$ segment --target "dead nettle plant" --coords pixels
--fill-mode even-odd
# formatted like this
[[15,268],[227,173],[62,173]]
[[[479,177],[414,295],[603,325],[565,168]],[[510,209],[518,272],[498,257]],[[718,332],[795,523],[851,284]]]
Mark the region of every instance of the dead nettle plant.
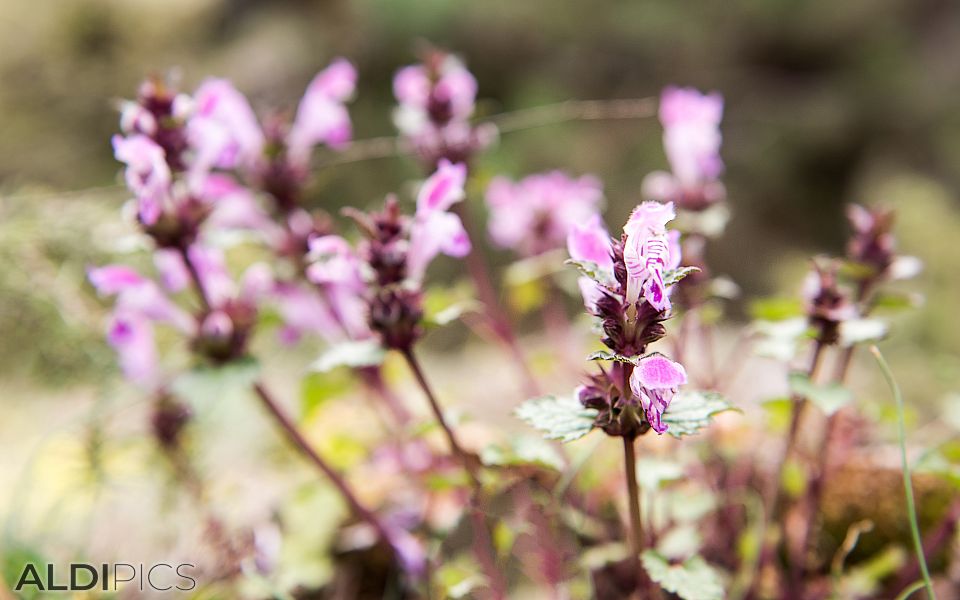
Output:
[[[126,378],[153,398],[152,432],[178,479],[205,514],[207,537],[219,561],[207,580],[233,582],[252,576],[276,582],[277,545],[250,525],[230,528],[218,514],[183,441],[195,406],[183,391],[184,376],[231,371],[281,432],[335,490],[353,518],[340,534],[340,547],[365,550],[367,558],[343,567],[375,595],[394,589],[403,597],[513,597],[537,585],[555,597],[822,598],[849,585],[842,566],[825,559],[818,544],[825,487],[852,444],[853,396],[845,384],[855,349],[885,337],[889,326],[873,314],[876,308],[910,304],[888,291],[888,282],[915,274],[919,262],[896,254],[891,210],[853,206],[848,213],[854,230],[845,258],[816,257],[801,303],[759,303],[756,322],[741,331],[718,323],[723,301],[737,295],[736,284],[711,272],[705,248],[722,233],[730,213],[721,178],[721,95],[684,88],[665,89],[657,107],[669,169],[645,177],[638,204],[617,236],[610,235],[601,215],[605,195],[599,177],[553,171],[488,181],[483,207],[466,196],[477,155],[509,131],[571,119],[653,117],[651,100],[569,102],[476,121],[477,82],[459,58],[430,47],[418,64],[399,69],[393,81],[399,137],[353,141],[347,107],[358,77],[350,63],[338,58],[310,82],[295,111],[256,112],[244,95],[225,79],[209,79],[190,95],[157,78],[143,83],[136,99],[122,104],[121,131],[112,141],[133,198],[123,212],[135,224],[153,265],[149,273],[125,263],[89,269],[89,279],[100,295],[114,298],[108,334]],[[519,437],[476,448],[437,394],[419,346],[430,329],[461,317],[476,333],[500,346],[531,400],[519,404],[516,414],[551,440],[573,442],[596,430],[620,440],[623,476],[602,484],[577,482],[590,472],[592,450],[567,456],[542,440]],[[364,461],[378,473],[401,478],[392,497],[371,501],[357,476],[338,469],[267,383],[252,349],[255,336],[275,327],[281,345],[320,339],[326,347],[304,371],[314,384],[336,376],[339,367],[364,385],[387,434]],[[569,360],[577,338],[562,301],[564,263],[579,270],[577,285],[598,342],[582,384],[567,395],[541,396],[502,290],[546,280],[542,318],[559,360]],[[703,430],[710,449],[729,447],[730,427],[708,427],[716,414],[735,409],[724,396],[752,353],[793,365],[786,383],[788,425],[782,437],[736,430],[764,450],[710,451],[698,460],[683,439]],[[374,211],[356,205],[335,216],[315,207],[307,191],[314,173],[342,163],[401,154],[413,155],[425,174],[412,198],[392,194]],[[440,255],[464,262],[476,299],[431,310],[428,266]],[[924,555],[950,535],[922,540],[912,519],[917,560],[902,567],[894,582],[871,581],[876,590],[896,594],[929,577]],[[384,375],[393,354],[421,390],[430,419],[425,425]],[[499,278],[480,253],[485,238],[518,258]],[[437,503],[451,507],[454,517],[441,524],[431,512]],[[716,356],[720,335],[733,340],[723,361]],[[191,365],[175,359],[174,340],[190,354]],[[913,518],[912,489],[907,476],[905,489]],[[939,529],[955,527],[954,509]]]

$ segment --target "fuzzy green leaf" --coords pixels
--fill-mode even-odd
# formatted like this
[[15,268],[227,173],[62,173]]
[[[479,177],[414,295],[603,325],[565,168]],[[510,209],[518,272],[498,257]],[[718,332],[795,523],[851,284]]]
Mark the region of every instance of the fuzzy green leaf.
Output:
[[736,409],[725,397],[718,393],[709,391],[681,391],[672,399],[670,404],[663,416],[663,422],[669,426],[667,433],[675,437],[680,437],[697,433],[709,424],[713,415],[726,411]]
[[546,438],[568,442],[576,440],[590,432],[594,425],[594,420],[598,414],[596,410],[583,407],[577,398],[572,395],[559,397],[551,395],[537,398],[526,401],[515,410],[515,415],[543,433]]
[[689,275],[702,271],[699,268],[691,266],[687,266],[667,271],[663,275],[663,282],[665,286],[674,285]]
[[664,590],[677,595],[685,600],[724,600],[724,591],[719,574],[699,556],[692,557],[680,564],[672,564],[660,554],[652,550],[646,550],[642,556],[642,562],[645,569],[652,580],[661,586]]
[[611,273],[600,269],[597,264],[591,261],[579,261],[572,259],[567,259],[564,264],[570,264],[576,266],[581,273],[605,287],[612,287],[616,286],[616,282],[613,278]]
[[591,353],[587,358],[587,360],[596,361],[612,361],[630,364],[636,366],[638,365],[638,359],[602,350]]

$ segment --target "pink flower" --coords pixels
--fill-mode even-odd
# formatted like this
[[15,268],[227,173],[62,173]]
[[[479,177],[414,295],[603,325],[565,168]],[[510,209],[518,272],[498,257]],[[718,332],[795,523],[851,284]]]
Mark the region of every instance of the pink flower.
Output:
[[109,265],[107,266],[88,270],[88,278],[101,295],[117,297],[116,303],[117,313],[122,312],[127,315],[135,314],[152,321],[167,323],[186,333],[191,333],[195,327],[193,319],[166,296],[152,280],[143,277],[128,267],[121,265]]
[[132,382],[145,387],[156,386],[159,368],[152,324],[144,317],[135,312],[125,311],[116,311],[108,327],[107,340],[117,353],[124,376]]
[[417,198],[416,215],[422,215],[437,211],[446,211],[454,204],[466,198],[464,187],[466,182],[467,170],[466,165],[462,163],[452,164],[449,160],[442,159],[439,163],[436,171],[424,182],[419,191]]
[[489,227],[490,235],[496,244],[505,248],[511,248],[527,255],[533,255],[562,246],[571,228],[594,215],[602,199],[602,185],[596,177],[586,176],[575,179],[560,171],[531,175],[515,183],[503,177],[494,178],[488,187],[486,200],[491,212]]
[[692,88],[668,87],[662,94],[659,115],[664,128],[664,147],[674,175],[682,185],[691,185],[718,178],[723,168],[723,164],[719,154],[721,135],[719,128],[723,110],[723,98],[717,93],[703,94]]
[[641,294],[652,307],[658,310],[666,310],[671,306],[663,279],[663,272],[676,260],[670,256],[670,244],[665,227],[675,216],[673,203],[662,204],[655,202],[645,202],[636,207],[624,228],[626,236],[624,244],[624,259],[627,270],[627,300],[632,303],[638,301]]
[[295,120],[288,136],[288,144],[291,156],[297,163],[304,164],[309,157],[310,150],[317,144],[323,143],[336,148],[341,147],[349,141],[351,136],[351,122],[344,104],[353,94],[357,77],[354,67],[346,59],[339,58],[318,74],[310,83],[300,103]]
[[477,91],[477,84],[475,79],[459,60],[452,56],[448,56],[440,62],[436,73],[431,74],[425,65],[408,66],[399,70],[394,78],[393,87],[399,106],[395,114],[395,122],[403,134],[410,136],[418,136],[432,122],[437,125],[466,120],[472,115]]
[[320,288],[320,297],[330,313],[333,326],[326,325],[316,330],[330,340],[344,339],[364,339],[371,336],[366,317],[366,304],[363,296],[367,290],[367,285],[363,277],[363,263],[346,240],[340,236],[328,235],[311,240],[309,257],[312,263],[307,270],[307,277]]
[[667,431],[668,426],[663,423],[662,418],[679,386],[687,383],[687,375],[682,365],[658,354],[653,354],[640,359],[639,363],[634,369],[630,378],[630,387],[635,397],[639,400],[649,424],[659,435]]
[[[595,264],[600,274],[606,279],[612,282],[614,278],[614,267],[612,253],[611,239],[599,214],[595,213],[589,218],[578,224],[571,226],[567,236],[567,247],[570,257],[575,261]],[[604,290],[599,284],[589,277],[581,276],[578,283],[585,305],[589,313],[596,313],[596,302],[602,297]]]
[[226,79],[209,79],[200,86],[194,95],[195,109],[187,125],[188,138],[196,153],[194,160],[195,167],[203,173],[213,167],[227,169],[243,165],[250,166],[260,160],[264,144],[264,136],[254,112],[245,96]]
[[126,164],[125,179],[128,188],[136,195],[139,218],[144,225],[150,226],[156,223],[170,194],[172,176],[162,148],[146,135],[137,134],[126,137],[115,135],[112,139],[116,160]]
[[407,258],[407,276],[414,281],[421,281],[427,267],[436,255],[440,253],[459,258],[467,255],[471,250],[471,243],[460,219],[457,215],[446,211],[465,197],[466,166],[462,163],[454,164],[442,159],[436,172],[425,181],[418,195],[416,213],[410,227],[410,240]]

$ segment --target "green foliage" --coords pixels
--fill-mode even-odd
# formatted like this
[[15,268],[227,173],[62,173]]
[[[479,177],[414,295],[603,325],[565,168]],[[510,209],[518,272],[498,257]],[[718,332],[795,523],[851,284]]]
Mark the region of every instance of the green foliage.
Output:
[[874,318],[865,318],[845,321],[841,323],[839,328],[840,342],[841,346],[852,346],[857,344],[872,343],[878,342],[886,337],[889,328],[885,321]]
[[673,285],[679,282],[689,275],[701,271],[698,267],[686,266],[664,272],[663,276],[664,284],[667,286]]
[[643,553],[642,558],[643,566],[652,580],[661,586],[664,590],[673,593],[686,600],[723,600],[724,592],[722,581],[718,573],[699,556],[692,557],[680,564],[673,564],[666,558],[656,551],[648,550]]
[[247,395],[252,385],[260,375],[260,364],[254,359],[248,358],[233,361],[221,366],[198,366],[178,376],[172,384],[172,389],[175,394],[191,402],[196,406],[210,405],[214,400],[221,401]]
[[749,303],[749,313],[752,318],[756,320],[771,321],[780,321],[803,316],[803,306],[800,299],[792,297],[772,297],[756,299]]
[[302,417],[307,418],[329,400],[345,393],[352,389],[355,381],[351,373],[340,371],[334,371],[327,373],[313,372],[305,374],[300,383],[300,408]]
[[547,468],[558,471],[562,470],[564,466],[564,459],[555,447],[540,437],[528,436],[518,436],[510,438],[506,444],[492,444],[485,447],[480,456],[482,463],[489,466],[535,466]]
[[598,414],[596,410],[583,407],[577,398],[572,395],[558,396],[550,395],[528,400],[516,409],[515,414],[530,425],[543,433],[546,438],[568,442],[576,440],[590,432],[594,425],[594,420]]
[[813,383],[805,373],[795,372],[788,376],[790,391],[798,396],[809,400],[829,416],[850,403],[852,399],[851,391],[838,383],[819,384]]
[[583,275],[606,287],[613,287],[617,285],[611,273],[601,270],[596,263],[589,261],[580,261],[572,259],[567,259],[564,264],[574,265]]
[[352,341],[343,342],[328,348],[309,366],[310,370],[317,372],[327,372],[339,367],[347,367],[354,368],[378,366],[385,360],[386,354],[385,350],[376,339],[367,339],[369,340]]
[[605,350],[602,350],[591,353],[587,358],[587,360],[594,361],[610,361],[623,363],[637,366],[639,362],[638,359],[610,352]]
[[737,410],[725,397],[718,393],[709,391],[701,391],[681,390],[672,400],[663,417],[663,422],[669,426],[667,433],[678,438],[687,435],[691,435],[708,426],[713,416],[726,411]]

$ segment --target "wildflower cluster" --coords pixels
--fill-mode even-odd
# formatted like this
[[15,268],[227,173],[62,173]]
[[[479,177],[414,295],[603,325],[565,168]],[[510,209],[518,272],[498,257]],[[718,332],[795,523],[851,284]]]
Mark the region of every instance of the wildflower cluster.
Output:
[[425,53],[422,63],[405,67],[396,72],[393,82],[393,91],[398,104],[393,116],[396,126],[428,170],[432,170],[442,158],[455,163],[468,161],[475,152],[488,146],[496,139],[497,131],[492,124],[472,125],[470,119],[474,112],[477,89],[476,79],[455,56],[439,50],[431,49]]

